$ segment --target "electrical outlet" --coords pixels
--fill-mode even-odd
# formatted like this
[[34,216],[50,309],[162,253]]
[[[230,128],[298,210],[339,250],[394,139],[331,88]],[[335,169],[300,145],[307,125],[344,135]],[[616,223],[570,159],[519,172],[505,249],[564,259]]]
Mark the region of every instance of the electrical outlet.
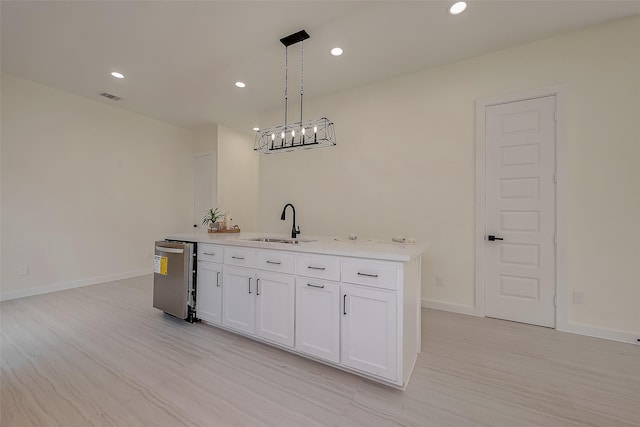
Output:
[[583,293],[578,291],[574,291],[573,294],[573,302],[576,304],[584,304],[584,295]]
[[444,277],[441,275],[436,275],[435,279],[435,283],[436,287],[444,287]]
[[27,265],[22,265],[18,267],[18,275],[21,276],[25,276],[29,275],[29,266]]

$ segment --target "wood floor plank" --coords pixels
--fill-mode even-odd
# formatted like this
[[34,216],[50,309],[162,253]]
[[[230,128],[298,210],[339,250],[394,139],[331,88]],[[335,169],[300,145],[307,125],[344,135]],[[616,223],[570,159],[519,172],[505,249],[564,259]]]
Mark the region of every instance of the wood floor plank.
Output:
[[5,427],[58,426],[250,427],[257,426],[377,426],[526,427],[555,426],[640,427],[640,346],[563,333],[547,328],[423,309],[423,348],[406,391],[394,389],[206,324],[189,324],[152,308],[152,275],[135,278],[0,303],[0,426]]

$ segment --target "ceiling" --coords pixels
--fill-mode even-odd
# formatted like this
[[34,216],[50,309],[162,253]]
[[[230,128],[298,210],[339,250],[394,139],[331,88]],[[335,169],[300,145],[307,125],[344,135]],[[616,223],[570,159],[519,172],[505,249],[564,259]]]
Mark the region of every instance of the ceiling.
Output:
[[[539,1],[513,0],[507,1],[471,0],[467,11],[457,17],[446,13],[451,1],[73,1],[13,1],[1,0],[1,71],[112,105],[186,127],[217,123],[248,131],[256,125],[259,112],[283,106],[284,80],[284,48],[279,39],[304,28],[312,37],[304,43],[304,99],[317,97],[539,39],[640,13],[640,1]],[[299,95],[300,44],[289,47],[289,92],[292,100]],[[344,48],[344,55],[334,58],[328,52],[335,45]],[[97,95],[104,91],[120,96],[121,101],[111,101]],[[127,77],[119,81],[109,75],[116,69]],[[246,82],[246,89],[235,88],[234,83],[240,80]]]

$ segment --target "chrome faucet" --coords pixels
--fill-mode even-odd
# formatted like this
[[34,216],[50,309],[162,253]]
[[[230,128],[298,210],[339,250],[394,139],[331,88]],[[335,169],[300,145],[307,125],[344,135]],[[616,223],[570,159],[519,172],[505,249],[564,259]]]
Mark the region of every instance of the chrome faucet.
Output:
[[296,215],[294,206],[289,203],[284,206],[281,216],[280,220],[285,220],[285,215],[287,207],[291,206],[293,213],[293,221],[291,235],[291,236],[294,240],[300,232],[300,231],[299,227],[296,227]]

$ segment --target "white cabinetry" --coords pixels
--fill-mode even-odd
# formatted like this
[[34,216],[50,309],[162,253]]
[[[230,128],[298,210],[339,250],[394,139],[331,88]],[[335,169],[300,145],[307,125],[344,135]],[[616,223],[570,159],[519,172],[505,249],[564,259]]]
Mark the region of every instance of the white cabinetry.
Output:
[[298,275],[328,280],[339,281],[340,279],[340,258],[333,256],[311,255],[297,255],[295,268],[297,276]]
[[420,350],[420,255],[414,255],[407,260],[398,261],[332,254],[328,252],[312,253],[296,248],[278,250],[221,243],[212,244],[202,242],[198,249],[197,315],[208,322],[325,362],[342,369],[396,386],[405,386]]
[[256,304],[256,335],[267,340],[279,343],[290,347],[294,347],[294,320],[295,296],[294,277],[286,274],[258,271],[256,275],[256,292],[255,296]]
[[251,268],[255,268],[256,256],[255,250],[240,248],[228,247],[224,252],[224,263],[226,264],[238,266]]
[[251,334],[255,334],[255,287],[254,270],[246,268],[225,265],[223,271],[223,281],[224,285],[223,298],[223,311],[222,324],[227,327]]
[[289,253],[285,253],[278,251],[263,251],[258,251],[256,258],[256,269],[278,272],[290,274],[294,274],[295,268],[295,256]]
[[216,324],[222,324],[222,264],[198,260],[197,288],[197,316],[203,320]]
[[208,261],[218,263],[220,264],[223,263],[224,257],[224,248],[218,245],[206,244],[202,243],[198,245],[197,257],[198,261]]
[[338,364],[340,360],[339,346],[340,342],[340,284],[301,277],[297,277],[296,282],[296,317],[295,321],[296,329],[296,349],[300,351]]
[[341,364],[394,381],[398,379],[397,368],[397,306],[396,293],[349,285],[342,285],[341,357]]
[[[295,295],[295,284],[293,275],[258,270],[237,266],[238,264],[249,265],[256,265],[256,254],[254,250],[236,249],[225,251],[223,273],[224,291],[223,289],[222,325],[276,343],[291,347],[294,347]],[[270,256],[260,253],[259,264],[277,269],[283,268],[290,265],[293,270],[293,260],[275,251]]]

